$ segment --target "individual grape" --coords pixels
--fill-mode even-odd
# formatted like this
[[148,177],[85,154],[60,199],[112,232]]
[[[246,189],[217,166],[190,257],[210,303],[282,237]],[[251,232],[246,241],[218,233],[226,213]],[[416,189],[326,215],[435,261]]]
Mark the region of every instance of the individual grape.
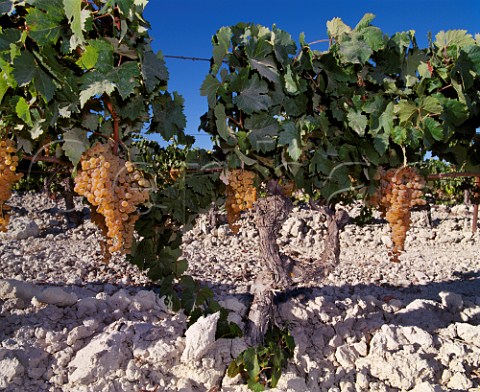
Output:
[[17,152],[16,146],[14,141],[9,139],[2,139],[0,142],[0,232],[7,232],[10,218],[9,212],[10,208],[6,203],[10,198],[12,193],[11,189],[13,184],[15,184],[24,174],[16,172],[19,159],[16,154]]
[[228,183],[226,189],[226,201],[227,221],[233,233],[238,233],[240,227],[234,223],[238,220],[242,211],[252,208],[257,197],[255,185],[254,187],[255,173],[241,169],[230,170],[228,174]]
[[94,145],[82,155],[80,162],[81,169],[75,178],[75,191],[80,195],[85,197],[92,206],[97,207],[95,211],[103,216],[105,221],[108,250],[111,253],[118,251],[129,254],[133,242],[134,226],[138,217],[137,206],[146,202],[149,196],[148,189],[149,183],[144,177],[144,173],[135,166],[132,162],[128,161],[113,153],[113,143],[104,143],[98,143]]

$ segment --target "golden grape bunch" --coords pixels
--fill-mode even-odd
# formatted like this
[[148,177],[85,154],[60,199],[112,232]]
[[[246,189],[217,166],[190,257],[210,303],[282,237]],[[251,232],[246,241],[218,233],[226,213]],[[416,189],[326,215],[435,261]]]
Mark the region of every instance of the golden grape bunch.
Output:
[[149,198],[149,182],[144,175],[132,162],[123,159],[113,152],[113,142],[103,144],[98,142],[82,155],[80,163],[82,167],[75,179],[75,192],[84,197],[96,208],[96,212],[104,216],[107,229],[107,237],[108,251],[112,253],[118,251],[129,254],[133,241],[134,226],[139,217],[137,206],[146,202]]
[[227,221],[232,232],[236,234],[239,230],[239,226],[234,224],[239,218],[242,211],[252,208],[255,201],[256,201],[257,197],[256,189],[254,185],[255,174],[253,172],[241,169],[235,169],[228,172],[228,183],[226,189],[226,201]]
[[411,219],[411,207],[418,205],[425,205],[426,201],[422,198],[425,185],[425,179],[412,167],[404,166],[400,168],[393,168],[388,170],[380,169],[378,173],[380,184],[379,191],[372,198],[380,207],[391,228],[393,245],[391,260],[398,262],[398,256],[404,249],[406,234],[410,227]]
[[10,218],[9,212],[10,208],[5,202],[11,197],[12,191],[11,192],[12,185],[16,183],[23,175],[22,173],[17,173],[16,170],[18,165],[19,157],[16,155],[17,151],[16,146],[14,141],[9,139],[2,139],[0,142],[0,232],[7,232]]

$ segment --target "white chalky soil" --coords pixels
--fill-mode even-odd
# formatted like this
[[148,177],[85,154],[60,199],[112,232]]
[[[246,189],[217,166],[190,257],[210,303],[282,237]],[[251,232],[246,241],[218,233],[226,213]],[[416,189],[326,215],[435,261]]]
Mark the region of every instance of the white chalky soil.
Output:
[[[215,314],[188,329],[185,315],[170,313],[141,272],[117,256],[107,264],[103,263],[98,243],[99,233],[90,221],[77,228],[67,228],[61,206],[39,194],[22,195],[15,195],[11,202],[15,209],[9,233],[0,234],[0,391],[207,391],[217,385],[221,391],[248,391],[237,379],[230,379],[224,374],[229,362],[247,347],[242,339],[214,341]],[[364,227],[347,225],[341,234],[341,264],[324,281],[299,284],[279,307],[277,323],[288,323],[297,344],[295,355],[281,379],[277,391],[402,391],[425,392],[450,391],[480,391],[480,233],[471,234],[471,207],[460,206],[449,208],[440,206],[433,209],[434,227],[427,227],[422,213],[413,213],[413,224],[400,263],[391,263],[387,257],[388,229],[380,220]],[[224,225],[210,231],[203,216],[194,229],[185,235],[184,253],[190,263],[189,273],[211,286],[224,307],[231,309],[230,319],[242,326],[248,309],[249,286],[258,272],[254,223],[244,220],[239,235],[233,236]],[[309,210],[296,208],[283,226],[279,243],[284,253],[312,263],[319,257],[326,228],[320,215]]]

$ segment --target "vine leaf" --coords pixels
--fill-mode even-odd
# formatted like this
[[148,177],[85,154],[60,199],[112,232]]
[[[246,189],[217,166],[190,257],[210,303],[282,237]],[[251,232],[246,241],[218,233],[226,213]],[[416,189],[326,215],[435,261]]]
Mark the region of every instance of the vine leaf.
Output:
[[200,88],[200,92],[202,96],[207,96],[208,104],[211,108],[214,106],[217,99],[217,92],[222,85],[219,80],[212,75],[213,74],[208,74],[205,78]]
[[364,136],[366,127],[367,127],[368,122],[368,118],[360,113],[353,111],[349,111],[347,115],[348,121],[349,126],[360,136]]
[[83,29],[85,25],[85,16],[89,16],[89,13],[86,14],[81,11],[82,0],[63,0],[65,13],[70,23],[70,25],[73,35],[71,39],[71,47],[74,48],[84,43]]
[[255,74],[246,83],[244,87],[234,99],[234,103],[238,105],[239,109],[244,111],[245,113],[250,114],[268,109],[272,102],[271,98],[267,95],[269,91],[267,84],[263,81]]
[[19,86],[23,86],[29,83],[33,78],[37,69],[33,55],[27,51],[22,51],[20,56],[16,57],[13,63],[14,71],[13,69],[13,74],[16,81]]
[[282,125],[282,130],[279,134],[278,141],[278,146],[287,146],[287,151],[289,155],[294,161],[298,161],[298,160],[302,154],[302,150],[300,147],[300,143],[298,131],[295,125],[295,123],[290,121]]
[[156,56],[153,52],[145,52],[143,60],[141,70],[142,75],[144,79],[146,88],[148,93],[150,93],[160,84],[164,84],[168,81],[169,75],[162,56],[159,52]]
[[75,167],[78,163],[82,155],[87,149],[89,145],[87,134],[84,129],[78,128],[73,128],[66,131],[63,136],[63,140],[64,142],[62,146],[66,156],[67,156]]
[[344,23],[340,18],[336,17],[329,21],[327,21],[327,32],[329,36],[330,37],[336,40],[339,40],[343,35],[351,32],[351,28]]
[[439,123],[433,119],[429,117],[425,117],[423,121],[423,124],[425,128],[434,139],[438,141],[442,141],[444,136],[444,132],[443,129]]
[[91,98],[95,96],[100,96],[104,94],[104,93],[108,95],[112,93],[116,86],[112,81],[99,77],[99,80],[93,81],[86,86],[80,93],[80,104],[83,109],[86,102]]
[[31,127],[33,127],[33,124],[31,116],[30,109],[29,105],[23,97],[20,97],[16,105],[16,112],[19,118],[21,118],[25,123]]
[[99,57],[99,52],[97,48],[93,45],[87,45],[79,60],[77,60],[76,64],[86,70],[89,70],[95,67],[96,64]]
[[212,39],[214,44],[213,47],[213,63],[220,67],[224,58],[228,52],[229,47],[230,43],[230,40],[232,33],[231,29],[228,27],[222,27],[216,34]]
[[249,62],[252,68],[258,71],[261,76],[270,81],[276,84],[280,84],[280,75],[275,63],[273,59],[269,57],[262,59],[250,58]]
[[[37,8],[30,8],[26,17],[26,21],[29,27],[29,36],[40,45],[56,44],[61,34],[62,29],[63,7],[61,0],[52,0],[51,4],[45,12]],[[59,9],[61,13],[58,12]]]

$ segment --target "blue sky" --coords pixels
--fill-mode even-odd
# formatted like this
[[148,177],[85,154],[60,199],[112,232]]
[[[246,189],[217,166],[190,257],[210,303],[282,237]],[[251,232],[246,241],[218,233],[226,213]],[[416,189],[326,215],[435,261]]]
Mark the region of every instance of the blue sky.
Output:
[[[324,1],[244,0],[240,1],[210,0],[150,0],[145,10],[144,16],[151,25],[152,46],[155,51],[161,50],[166,55],[209,58],[211,54],[211,38],[220,27],[233,25],[240,22],[252,22],[270,27],[274,24],[291,34],[297,42],[300,33],[305,32],[307,42],[327,38],[325,22],[339,16],[347,25],[354,26],[366,12],[377,15],[373,23],[389,35],[400,31],[415,30],[418,44],[424,48],[427,44],[427,35],[430,31],[434,35],[441,30],[462,29],[474,34],[480,33],[480,0],[334,0]],[[211,144],[209,136],[198,132],[200,117],[207,109],[207,98],[200,96],[200,87],[204,78],[208,72],[209,62],[166,59],[167,65],[170,75],[169,90],[179,92],[185,99],[185,113],[187,117],[187,133],[196,136],[198,147],[209,148]]]

